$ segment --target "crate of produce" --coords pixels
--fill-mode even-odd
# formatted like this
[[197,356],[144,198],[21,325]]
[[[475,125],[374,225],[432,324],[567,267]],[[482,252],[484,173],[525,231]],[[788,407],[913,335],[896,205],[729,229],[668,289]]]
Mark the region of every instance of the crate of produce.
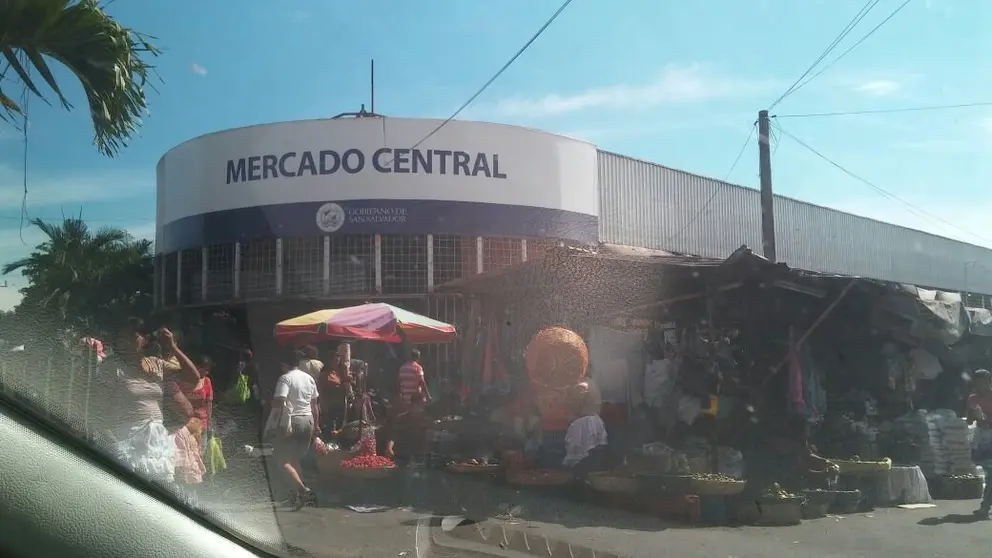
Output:
[[507,482],[512,485],[525,486],[559,486],[566,485],[574,479],[571,471],[550,469],[538,469],[536,470],[508,470],[506,477]]
[[588,484],[597,492],[613,494],[636,494],[640,492],[640,484],[637,479],[629,476],[620,475],[612,472],[601,472],[588,475],[587,480]]

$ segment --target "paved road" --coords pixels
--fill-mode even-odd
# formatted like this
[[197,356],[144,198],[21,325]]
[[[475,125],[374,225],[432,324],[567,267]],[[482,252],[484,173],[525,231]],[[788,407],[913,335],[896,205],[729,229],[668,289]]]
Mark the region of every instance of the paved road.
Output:
[[[401,486],[394,486],[385,494],[353,487],[336,487],[334,495],[324,494],[323,506],[294,512],[274,511],[261,503],[228,505],[224,514],[240,525],[254,525],[253,532],[281,533],[289,543],[316,556],[394,557],[423,555],[436,556],[484,556],[477,551],[497,551],[494,555],[509,555],[491,541],[511,541],[510,550],[532,546],[530,555],[548,556],[547,545],[572,544],[574,556],[589,555],[578,550],[585,548],[620,556],[641,557],[665,556],[735,558],[784,557],[848,558],[886,556],[925,557],[987,556],[992,542],[992,522],[975,522],[970,514],[977,502],[939,502],[936,508],[921,510],[882,509],[875,512],[808,521],[799,526],[783,528],[686,528],[644,515],[603,508],[480,483],[459,484],[430,485],[429,494],[419,487],[404,494]],[[478,525],[445,533],[431,517],[457,513],[478,520]],[[347,504],[380,504],[388,508],[376,513],[360,513],[347,508]],[[472,533],[481,530],[488,536],[488,544]]]

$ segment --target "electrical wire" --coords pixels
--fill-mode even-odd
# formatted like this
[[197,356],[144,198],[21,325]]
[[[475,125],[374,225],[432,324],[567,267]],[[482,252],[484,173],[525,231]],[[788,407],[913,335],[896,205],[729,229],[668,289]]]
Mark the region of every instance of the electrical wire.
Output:
[[912,0],[903,0],[905,1],[892,12],[877,25],[861,38],[832,61],[822,68],[816,73],[794,88],[790,94],[794,93],[801,89],[810,82],[821,75],[869,38],[890,20],[906,7]]
[[905,205],[913,214],[931,219],[986,242],[991,242],[988,238],[954,224],[913,204],[890,192],[839,164],[783,128],[777,123],[772,124],[782,134],[788,137],[821,159],[850,177],[867,186],[881,195]]
[[799,84],[816,68],[816,66],[832,52],[854,28],[881,0],[869,0],[842,30],[838,35],[826,48],[820,55],[792,85],[777,99],[769,106],[768,110],[772,110],[776,106],[783,100],[794,92]]
[[410,149],[415,149],[439,131],[446,125],[453,120],[470,105],[515,62],[543,33],[574,0],[565,0],[559,7],[550,17],[510,59],[486,82],[450,116],[443,121],[423,138],[414,144]]
[[[662,244],[666,245],[671,241],[683,234],[703,213],[705,213],[708,207],[720,192],[724,190],[724,185],[718,185],[699,209],[692,216],[689,220],[682,228],[666,238]],[[726,182],[739,163],[756,130],[757,122],[753,122],[748,135],[741,147],[734,161],[725,176],[724,182]]]
[[975,102],[971,103],[909,107],[890,109],[883,109],[848,111],[809,113],[774,115],[773,118],[779,119],[814,118],[861,115],[884,114],[946,110],[992,106],[992,102]]

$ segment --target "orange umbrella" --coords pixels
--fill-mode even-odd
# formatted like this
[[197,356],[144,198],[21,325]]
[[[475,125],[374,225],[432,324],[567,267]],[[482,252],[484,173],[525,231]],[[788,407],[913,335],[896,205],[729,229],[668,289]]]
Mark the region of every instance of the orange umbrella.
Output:
[[299,345],[330,339],[347,339],[380,341],[392,343],[399,343],[405,340],[413,344],[450,342],[456,338],[456,331],[454,326],[384,303],[370,303],[346,308],[321,310],[279,322],[273,330],[277,341]]

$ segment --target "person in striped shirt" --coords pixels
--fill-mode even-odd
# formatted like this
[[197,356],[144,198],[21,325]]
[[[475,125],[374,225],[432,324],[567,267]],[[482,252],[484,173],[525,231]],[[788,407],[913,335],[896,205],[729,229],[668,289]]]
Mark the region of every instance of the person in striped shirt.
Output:
[[431,397],[426,383],[424,371],[420,363],[421,354],[419,350],[413,349],[407,362],[400,367],[398,377],[400,399],[407,405],[414,394],[418,395],[425,401],[430,401]]

